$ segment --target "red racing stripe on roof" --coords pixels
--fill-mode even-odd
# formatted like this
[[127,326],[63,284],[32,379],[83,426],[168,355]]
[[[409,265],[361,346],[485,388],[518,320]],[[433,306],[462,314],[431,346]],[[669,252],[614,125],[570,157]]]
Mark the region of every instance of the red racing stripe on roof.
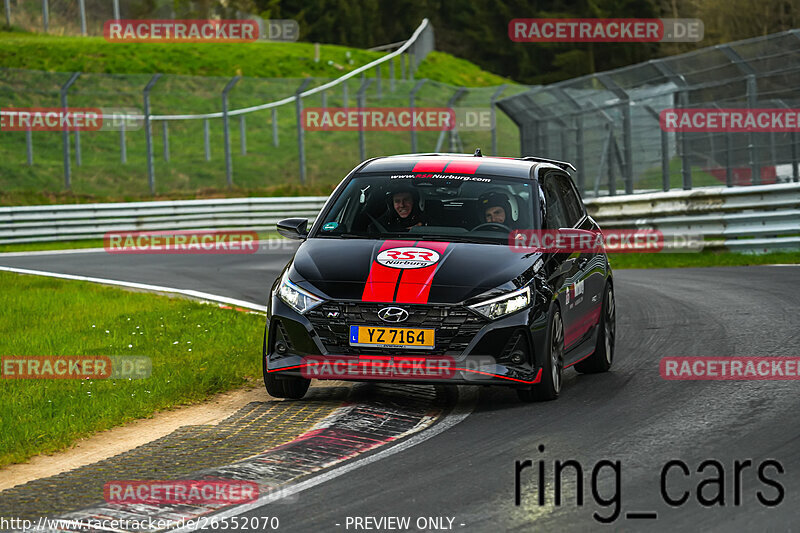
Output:
[[474,174],[482,162],[483,161],[469,161],[451,160],[445,169],[445,172],[449,173],[468,174]]
[[428,158],[426,159],[422,159],[416,163],[411,172],[441,172],[445,166],[450,160],[443,158]]

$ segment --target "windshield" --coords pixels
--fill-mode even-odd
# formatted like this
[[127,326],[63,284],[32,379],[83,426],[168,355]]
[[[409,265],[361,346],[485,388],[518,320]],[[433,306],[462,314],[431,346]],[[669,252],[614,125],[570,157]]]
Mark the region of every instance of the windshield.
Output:
[[532,181],[528,180],[476,175],[464,176],[460,175],[388,174],[361,174],[352,178],[341,195],[323,216],[322,223],[311,237],[334,238],[365,238],[378,239],[404,237],[434,240],[463,241],[497,244],[507,244],[509,234],[513,229],[533,229],[532,193]]

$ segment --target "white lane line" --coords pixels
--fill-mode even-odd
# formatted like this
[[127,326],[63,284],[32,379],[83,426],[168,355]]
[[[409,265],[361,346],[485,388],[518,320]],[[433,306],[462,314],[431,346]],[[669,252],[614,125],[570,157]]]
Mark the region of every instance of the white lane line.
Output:
[[86,281],[101,284],[139,289],[149,291],[180,294],[205,301],[227,304],[262,312],[266,312],[266,306],[260,305],[254,303],[218,295],[193,290],[168,287],[132,282],[84,276],[66,274],[35,270],[10,267],[0,266],[0,271],[5,271],[17,273],[81,281]]
[[75,254],[82,253],[96,253],[105,252],[105,248],[82,248],[80,249],[47,250],[45,250],[14,252],[4,252],[0,253],[0,257],[16,257],[27,256],[50,255]]
[[437,424],[432,427],[421,432],[398,444],[363,458],[333,469],[296,484],[283,488],[261,497],[252,503],[241,505],[208,517],[208,521],[198,521],[170,531],[172,533],[179,533],[197,530],[202,522],[204,528],[223,519],[240,515],[286,497],[299,493],[357,469],[403,451],[419,444],[455,426],[469,416],[476,405],[478,396],[476,387],[459,386],[459,400],[453,411]]

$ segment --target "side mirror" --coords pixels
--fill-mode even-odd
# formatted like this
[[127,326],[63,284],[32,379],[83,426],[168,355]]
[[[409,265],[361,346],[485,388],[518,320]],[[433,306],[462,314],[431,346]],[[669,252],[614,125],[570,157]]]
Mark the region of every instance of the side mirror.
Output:
[[307,227],[308,223],[308,219],[295,218],[283,219],[277,223],[277,230],[279,234],[287,238],[295,240],[302,240],[306,238],[308,234]]

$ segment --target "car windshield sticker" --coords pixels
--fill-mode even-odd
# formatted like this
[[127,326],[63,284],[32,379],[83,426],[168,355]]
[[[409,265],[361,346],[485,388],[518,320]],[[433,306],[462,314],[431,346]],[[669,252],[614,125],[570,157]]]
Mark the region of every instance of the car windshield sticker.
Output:
[[325,231],[329,231],[334,230],[338,227],[338,223],[336,222],[328,222],[323,225],[322,230]]
[[442,179],[468,181],[485,182],[492,182],[491,178],[486,178],[471,176],[455,174],[422,173],[418,173],[414,174],[395,174],[390,176],[390,179],[412,179],[416,178],[433,179]]

